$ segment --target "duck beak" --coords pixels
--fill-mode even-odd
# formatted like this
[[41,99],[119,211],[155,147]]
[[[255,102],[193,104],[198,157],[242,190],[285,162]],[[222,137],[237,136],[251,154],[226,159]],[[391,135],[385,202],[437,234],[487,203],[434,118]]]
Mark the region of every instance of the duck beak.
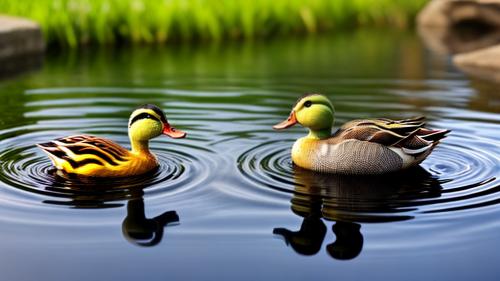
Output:
[[184,132],[176,129],[170,126],[170,124],[166,123],[164,123],[163,134],[175,139],[182,138],[184,138],[187,134]]
[[287,119],[287,120],[284,121],[272,127],[276,130],[280,130],[288,128],[299,122],[297,121],[295,111],[292,110],[292,111]]

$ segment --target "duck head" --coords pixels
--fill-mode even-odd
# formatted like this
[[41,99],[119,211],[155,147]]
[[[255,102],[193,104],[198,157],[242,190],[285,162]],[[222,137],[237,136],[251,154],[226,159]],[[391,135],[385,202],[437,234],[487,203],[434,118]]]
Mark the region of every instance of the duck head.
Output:
[[334,107],[328,98],[320,94],[306,94],[297,101],[292,110],[287,120],[286,120],[272,127],[275,129],[280,130],[288,128],[298,123],[310,130],[309,136],[315,138],[321,138],[319,139],[330,137],[332,128],[334,121]]
[[157,106],[150,104],[145,104],[136,109],[130,116],[128,127],[129,127],[129,136],[132,141],[144,142],[163,134],[173,138],[184,138],[187,134],[172,127],[168,122],[162,110]]

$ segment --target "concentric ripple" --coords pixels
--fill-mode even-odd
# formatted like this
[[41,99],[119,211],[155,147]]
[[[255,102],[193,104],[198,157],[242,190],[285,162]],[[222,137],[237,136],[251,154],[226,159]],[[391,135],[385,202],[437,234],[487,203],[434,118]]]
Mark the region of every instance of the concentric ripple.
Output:
[[[47,52],[43,68],[0,82],[0,245],[3,255],[2,280],[69,279],[99,280],[111,276],[124,280],[187,275],[194,279],[214,279],[221,275],[217,268],[224,263],[224,274],[240,280],[279,276],[290,281],[307,276],[314,280],[337,276],[365,279],[387,275],[388,279],[437,279],[494,279],[499,273],[494,261],[498,259],[500,200],[500,116],[498,84],[468,78],[454,67],[449,56],[435,57],[410,33],[370,29],[302,39],[285,39],[247,44],[228,44],[101,49],[82,48],[73,52]],[[308,91],[328,95],[335,107],[336,126],[358,118],[427,116],[428,127],[453,130],[418,169],[380,177],[346,177],[316,173],[295,167],[289,155],[293,142],[307,132],[298,126],[279,132],[273,131],[272,126],[287,117],[296,99]],[[185,139],[177,140],[159,137],[151,141],[150,148],[159,158],[160,166],[149,174],[123,179],[104,180],[80,179],[56,173],[46,155],[34,145],[64,136],[83,133],[108,138],[128,148],[127,122],[132,110],[143,103],[156,104],[164,110],[170,123],[188,134]],[[157,249],[137,249],[126,241],[143,246],[157,245]],[[468,265],[450,269],[450,264]],[[390,263],[391,270],[379,270]]]
[[[0,179],[3,183],[27,192],[53,197],[44,201],[47,203],[72,205],[76,207],[105,207],[114,206],[114,204],[108,204],[104,202],[128,199],[135,194],[137,190],[141,190],[149,188],[151,193],[176,193],[190,185],[186,185],[187,178],[185,174],[195,174],[200,171],[193,171],[196,159],[187,154],[172,150],[156,150],[160,165],[156,170],[144,175],[122,179],[98,179],[75,177],[55,170],[49,159],[36,147],[32,145],[13,148],[3,152],[0,156],[0,168],[3,172]],[[62,198],[72,199],[67,202]]]
[[[216,168],[216,161],[209,156],[214,153],[211,149],[198,144],[199,137],[192,133],[188,139],[176,140],[160,138],[151,141],[150,148],[159,160],[159,167],[153,171],[139,176],[115,179],[105,179],[85,178],[69,175],[56,170],[44,152],[35,145],[59,137],[79,133],[93,134],[111,139],[126,147],[129,145],[126,129],[128,113],[142,102],[135,96],[129,99],[103,97],[83,98],[85,97],[59,99],[51,96],[57,92],[49,90],[42,93],[42,100],[28,104],[28,111],[23,114],[24,122],[20,125],[0,130],[0,199],[3,211],[0,218],[8,220],[11,218],[18,222],[27,221],[47,224],[68,222],[66,214],[54,211],[54,207],[86,208],[107,208],[123,206],[132,199],[148,199],[148,206],[160,209],[169,203],[192,197],[199,192],[193,188],[211,180],[210,171]],[[181,121],[170,121],[178,127],[183,119],[181,113],[176,115]],[[101,103],[98,107],[87,106],[89,103]],[[115,102],[115,106],[105,104]],[[123,118],[120,111],[124,111]],[[98,220],[94,223],[103,223]]]
[[499,182],[497,178],[499,160],[493,149],[496,144],[479,139],[473,139],[452,133],[431,155],[420,167],[403,172],[384,176],[358,177],[325,174],[304,170],[294,165],[290,156],[290,149],[293,143],[292,139],[267,142],[256,146],[243,153],[238,160],[239,171],[256,187],[255,192],[267,192],[271,189],[276,196],[283,192],[293,194],[292,209],[298,212],[307,210],[320,197],[323,203],[322,212],[325,218],[334,220],[377,221],[408,219],[419,213],[433,213],[482,207],[498,203],[500,199],[500,191]]

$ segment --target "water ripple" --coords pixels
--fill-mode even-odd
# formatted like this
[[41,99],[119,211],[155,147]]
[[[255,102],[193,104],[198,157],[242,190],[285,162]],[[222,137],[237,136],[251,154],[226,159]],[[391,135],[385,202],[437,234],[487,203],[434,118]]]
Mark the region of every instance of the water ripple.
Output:
[[[146,199],[150,208],[161,210],[167,205],[188,206],[190,211],[211,210],[216,218],[208,219],[209,211],[195,219],[207,225],[220,217],[229,201],[242,213],[262,214],[272,212],[283,215],[283,207],[291,206],[292,212],[304,217],[317,213],[327,220],[363,222],[387,222],[434,216],[462,210],[480,210],[498,203],[498,142],[487,135],[498,127],[484,119],[491,115],[479,115],[474,111],[455,110],[449,106],[463,104],[472,94],[463,83],[437,80],[432,81],[359,79],[317,79],[312,83],[292,87],[284,81],[276,81],[266,90],[233,86],[217,86],[216,78],[209,90],[201,90],[166,88],[87,87],[34,89],[26,92],[27,100],[17,121],[6,125],[0,132],[0,199],[3,203],[1,219],[49,224],[71,224],[69,213],[53,210],[108,208],[123,206],[132,199]],[[302,129],[295,128],[276,136],[270,125],[285,117],[302,88],[310,88],[310,84],[325,85],[338,111],[336,115],[339,123],[362,116],[400,117],[423,114],[429,116],[433,127],[451,128],[453,132],[419,168],[402,173],[378,177],[349,177],[315,173],[294,166],[290,156],[291,145]],[[165,109],[170,121],[188,132],[188,138],[180,141],[159,138],[152,141],[152,149],[160,159],[160,168],[144,176],[108,181],[83,180],[56,173],[47,157],[33,144],[66,135],[86,133],[107,137],[127,146],[126,125],[128,116],[134,107],[145,102],[157,103]],[[452,104],[446,100],[453,94],[446,91],[446,87],[454,87],[459,94]],[[87,223],[108,224],[114,219],[99,218]]]
[[495,204],[500,200],[500,188],[496,176],[498,172],[498,157],[490,151],[480,148],[489,144],[476,140],[467,139],[468,145],[462,145],[466,140],[462,136],[452,135],[449,139],[445,140],[420,167],[403,172],[389,175],[370,177],[352,177],[317,173],[296,167],[291,160],[290,150],[293,140],[270,141],[256,146],[242,153],[238,160],[238,167],[243,176],[253,183],[254,192],[277,196],[281,193],[292,194],[292,210],[306,209],[317,200],[322,201],[322,211],[325,218],[335,220],[372,221],[382,221],[412,218],[417,214],[444,212],[482,207]]
[[[121,207],[131,200],[139,200],[148,199],[148,207],[161,209],[167,204],[194,197],[201,192],[194,188],[210,182],[213,176],[210,172],[218,166],[212,155],[216,153],[208,147],[200,145],[200,137],[195,133],[189,134],[189,139],[173,140],[166,138],[159,138],[151,141],[151,149],[158,159],[160,164],[158,168],[148,174],[120,179],[97,179],[76,177],[56,171],[47,157],[35,144],[66,135],[81,133],[93,134],[111,139],[124,146],[128,146],[128,138],[126,134],[127,115],[141,102],[136,100],[132,105],[127,105],[132,100],[121,98],[82,98],[54,99],[50,97],[27,104],[27,111],[23,113],[24,121],[16,126],[0,130],[0,197],[2,212],[0,219],[28,223],[57,224],[72,223],[67,213],[54,211],[54,208],[88,209]],[[171,123],[183,127],[186,120],[178,115],[171,119]],[[88,103],[103,102],[116,104],[114,106],[102,104],[98,107],[89,107]],[[94,219],[93,224],[109,223],[108,218]],[[70,115],[81,118],[68,117]],[[54,93],[50,91],[44,93]]]

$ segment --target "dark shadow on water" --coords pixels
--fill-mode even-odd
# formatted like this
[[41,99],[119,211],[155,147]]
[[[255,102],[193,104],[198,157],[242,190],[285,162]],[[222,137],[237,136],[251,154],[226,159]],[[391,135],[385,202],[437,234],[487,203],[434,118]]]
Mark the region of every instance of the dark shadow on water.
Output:
[[[163,237],[164,229],[168,224],[179,222],[179,217],[176,211],[167,211],[151,219],[146,218],[145,212],[144,200],[142,196],[129,200],[127,204],[127,215],[122,224],[122,232],[125,238],[130,242],[139,246],[154,246],[160,243]],[[141,190],[137,192],[143,192]]]
[[340,260],[347,260],[352,259],[358,256],[361,251],[363,247],[363,236],[360,231],[361,225],[356,223],[344,222],[340,221],[332,226],[332,230],[336,237],[336,241],[326,246],[327,251],[331,257]]
[[179,216],[175,210],[167,211],[153,218],[147,218],[145,213],[144,192],[144,187],[135,185],[130,185],[130,182],[137,182],[154,176],[155,171],[139,177],[109,180],[103,179],[98,180],[90,178],[81,178],[60,174],[53,170],[54,180],[54,185],[46,188],[46,190],[60,193],[64,190],[61,200],[45,200],[43,203],[68,206],[73,208],[86,209],[99,209],[106,208],[123,207],[124,205],[121,201],[127,200],[127,212],[122,224],[122,232],[125,239],[131,243],[138,246],[146,247],[158,245],[162,241],[165,227],[171,224],[179,222]]
[[407,220],[413,219],[412,211],[416,211],[417,200],[441,197],[442,188],[440,182],[421,167],[415,168],[401,173],[368,177],[332,175],[313,172],[294,166],[294,175],[295,187],[291,205],[292,212],[304,219],[299,230],[295,231],[284,228],[274,228],[273,233],[284,238],[286,244],[291,246],[295,252],[304,255],[315,255],[320,251],[328,231],[324,220],[336,222],[332,226],[332,233],[336,238],[335,242],[325,246],[327,252],[332,258],[340,260],[347,260],[356,258],[362,251],[364,240],[362,233],[362,223],[380,223]]
[[44,57],[43,54],[30,54],[32,55],[27,55],[19,57],[9,58],[5,58],[0,60],[0,80],[11,79],[22,74],[33,72],[42,69]]

